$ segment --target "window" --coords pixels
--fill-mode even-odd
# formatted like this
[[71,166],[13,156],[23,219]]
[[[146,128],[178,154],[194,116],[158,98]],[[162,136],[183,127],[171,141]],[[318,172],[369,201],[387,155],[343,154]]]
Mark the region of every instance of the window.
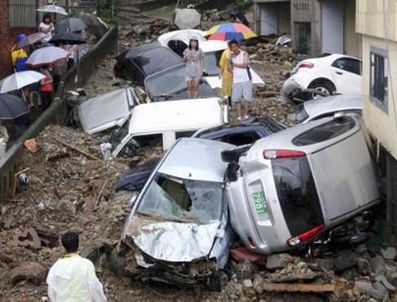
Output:
[[9,27],[36,27],[36,0],[9,0]]
[[309,54],[311,51],[311,23],[301,22],[295,22],[296,43],[296,51],[300,54]]
[[388,60],[386,51],[379,49],[371,47],[370,54],[370,94],[372,99],[386,112],[388,108]]
[[350,58],[342,58],[333,62],[332,66],[358,75],[361,75],[361,66],[362,64],[360,60],[358,60]]
[[322,142],[332,139],[345,133],[353,128],[356,124],[355,120],[348,116],[343,116],[326,123],[322,124],[307,131],[299,135],[292,140],[292,143],[297,146],[305,146]]

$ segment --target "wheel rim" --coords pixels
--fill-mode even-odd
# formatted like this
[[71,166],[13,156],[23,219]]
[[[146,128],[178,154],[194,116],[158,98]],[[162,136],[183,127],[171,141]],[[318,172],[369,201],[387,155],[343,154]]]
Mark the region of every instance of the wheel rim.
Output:
[[[316,91],[321,92],[319,93],[323,94],[327,96],[331,94],[330,93],[325,87],[316,87],[315,90]],[[314,93],[313,92],[312,96],[314,99],[317,98],[322,97],[321,95]]]

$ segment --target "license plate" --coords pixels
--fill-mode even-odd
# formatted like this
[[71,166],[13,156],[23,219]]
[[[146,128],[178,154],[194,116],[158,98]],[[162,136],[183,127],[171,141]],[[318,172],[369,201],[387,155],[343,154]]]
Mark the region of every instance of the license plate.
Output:
[[265,202],[265,197],[263,192],[253,192],[252,195],[255,207],[257,214],[261,215],[262,214],[266,214],[267,212],[267,210]]

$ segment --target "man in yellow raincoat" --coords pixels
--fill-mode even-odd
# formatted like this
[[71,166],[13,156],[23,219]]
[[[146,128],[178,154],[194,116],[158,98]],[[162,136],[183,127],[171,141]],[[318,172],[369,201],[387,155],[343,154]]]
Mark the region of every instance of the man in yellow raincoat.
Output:
[[224,50],[221,56],[219,64],[220,74],[221,79],[222,77],[222,85],[220,94],[225,98],[227,98],[229,102],[231,101],[231,97],[233,80],[233,73],[228,70],[228,61],[230,58],[231,54],[230,47],[228,47],[228,48]]

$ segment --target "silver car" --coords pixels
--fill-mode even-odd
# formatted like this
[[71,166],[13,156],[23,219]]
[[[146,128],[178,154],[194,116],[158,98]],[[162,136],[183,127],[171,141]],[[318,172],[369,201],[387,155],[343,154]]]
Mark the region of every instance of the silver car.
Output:
[[376,176],[364,132],[358,116],[347,115],[334,118],[326,118],[293,127],[259,140],[251,147],[229,150],[223,153],[223,159],[230,162],[226,174],[227,179],[226,194],[230,211],[232,226],[246,246],[256,253],[269,254],[282,251],[308,243],[321,233],[334,227],[380,201]]
[[228,261],[231,238],[233,233],[229,223],[227,207],[224,196],[224,174],[227,164],[221,160],[221,152],[235,145],[202,139],[182,138],[165,154],[151,175],[135,202],[125,226],[121,240],[115,251],[113,268],[120,273],[140,279],[149,279],[184,286],[194,285],[203,282],[211,287],[218,288],[223,278],[221,272],[225,267]]
[[333,95],[335,96],[321,97],[307,101],[301,104],[296,107],[295,113],[288,116],[290,123],[306,123],[310,121],[326,117],[334,116],[333,115],[338,112],[345,113],[354,113],[361,114],[363,106],[362,96],[358,95]]

